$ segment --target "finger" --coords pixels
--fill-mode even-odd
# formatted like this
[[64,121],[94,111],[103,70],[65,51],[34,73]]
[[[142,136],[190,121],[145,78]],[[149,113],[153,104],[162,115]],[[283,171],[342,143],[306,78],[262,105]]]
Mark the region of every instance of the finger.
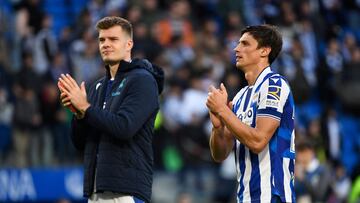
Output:
[[76,81],[72,78],[70,74],[66,74],[66,76],[72,84],[74,87],[79,87]]
[[69,78],[70,77],[65,76],[67,75],[61,74],[61,77],[59,77],[63,80],[60,80],[63,84],[65,87],[71,87],[69,88],[73,87],[73,84]]
[[86,94],[85,82],[83,81],[80,86],[81,91]]
[[68,97],[63,98],[61,99],[61,103],[64,103],[62,104],[69,102],[71,102],[71,99]]
[[220,90],[226,92],[227,91],[223,83],[221,83],[220,88]]
[[69,98],[67,94],[63,92],[60,94],[60,98],[61,100],[65,98]]
[[209,92],[213,92],[217,90],[213,85],[210,85],[209,90]]
[[63,93],[63,89],[66,88],[63,82],[61,81],[64,81],[60,78],[59,77],[58,83],[58,87],[61,92],[62,93]]
[[69,99],[65,99],[60,102],[65,106],[67,104],[71,104],[71,101]]
[[[210,109],[210,102],[211,101],[207,100],[206,105],[208,109]],[[209,111],[209,112],[210,112],[211,111]]]
[[57,85],[59,90],[61,91],[61,87],[63,87],[62,83],[59,81],[58,80]]
[[67,103],[63,103],[63,104],[65,107],[69,107],[71,104],[71,102],[65,102]]
[[[64,94],[68,96],[70,95],[70,92],[65,88],[67,87],[64,87],[60,86],[60,89],[62,93],[60,94]],[[65,85],[64,84],[64,86],[65,86]]]
[[60,85],[59,88],[61,91],[65,88],[66,89],[71,89],[72,87],[71,86],[64,78],[60,77],[59,80]]
[[231,101],[229,103],[228,101],[228,106],[232,111],[233,107],[233,102]]

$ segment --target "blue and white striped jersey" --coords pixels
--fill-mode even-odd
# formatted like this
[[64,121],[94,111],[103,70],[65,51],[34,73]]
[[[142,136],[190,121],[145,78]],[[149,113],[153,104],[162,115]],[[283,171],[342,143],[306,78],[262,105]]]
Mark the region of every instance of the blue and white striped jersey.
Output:
[[242,122],[252,127],[256,127],[256,117],[269,117],[280,121],[280,125],[263,151],[258,154],[251,152],[248,147],[236,140],[235,153],[238,185],[237,196],[237,202],[270,202],[272,195],[278,195],[283,202],[295,202],[294,181],[295,148],[294,141],[295,137],[294,130],[294,101],[288,84],[282,76],[273,72],[270,67],[266,67],[258,77],[254,85],[245,87],[239,91],[233,100],[233,111]]

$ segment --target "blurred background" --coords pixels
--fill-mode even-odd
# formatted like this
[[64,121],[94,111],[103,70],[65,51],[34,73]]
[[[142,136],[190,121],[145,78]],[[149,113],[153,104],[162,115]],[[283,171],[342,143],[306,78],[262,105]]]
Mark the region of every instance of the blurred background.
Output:
[[70,73],[79,82],[84,81],[89,83],[104,74],[103,64],[98,52],[96,22],[104,16],[115,15],[126,18],[133,24],[135,45],[133,49],[133,57],[146,58],[162,67],[166,74],[165,90],[161,97],[161,109],[158,115],[154,140],[155,170],[152,199],[154,203],[183,202],[234,202],[237,183],[233,156],[220,164],[211,160],[208,143],[211,128],[205,104],[209,85],[224,83],[228,90],[230,100],[246,83],[242,73],[236,69],[234,49],[239,39],[241,29],[248,25],[267,23],[277,25],[283,36],[283,50],[272,66],[274,70],[284,75],[290,83],[296,101],[296,132],[297,154],[295,186],[298,202],[312,202],[349,203],[360,202],[360,0],[106,0],[0,0],[0,202],[87,202],[82,196],[82,154],[74,149],[69,139],[71,113],[60,105],[56,82],[61,73]]

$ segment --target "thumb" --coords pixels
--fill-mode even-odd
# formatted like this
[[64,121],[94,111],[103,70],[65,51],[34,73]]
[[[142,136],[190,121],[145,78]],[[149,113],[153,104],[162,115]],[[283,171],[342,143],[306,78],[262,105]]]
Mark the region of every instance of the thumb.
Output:
[[228,106],[232,111],[233,107],[233,102],[231,100],[228,104]]
[[212,85],[210,85],[209,90],[209,92],[212,92],[216,90],[216,88]]
[[221,91],[226,92],[226,89],[223,83],[221,83],[220,86]]
[[83,81],[80,86],[80,89],[84,92],[86,93],[85,82]]

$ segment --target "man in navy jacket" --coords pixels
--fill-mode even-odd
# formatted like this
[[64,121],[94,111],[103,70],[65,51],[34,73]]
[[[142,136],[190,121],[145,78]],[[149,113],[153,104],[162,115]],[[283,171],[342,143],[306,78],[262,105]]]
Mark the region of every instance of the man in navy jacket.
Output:
[[80,86],[76,82],[70,75],[62,75],[59,79],[58,85],[61,92],[61,102],[75,113],[72,123],[72,141],[77,148],[84,151],[84,196],[89,198],[89,202],[102,202],[110,198],[122,203],[135,202],[150,202],[151,195],[153,168],[153,156],[152,141],[155,118],[159,108],[158,95],[162,92],[164,76],[162,70],[145,59],[131,59],[131,50],[133,46],[132,35],[132,25],[126,20],[119,17],[105,17],[98,22],[96,27],[99,32],[99,48],[102,58],[106,65],[106,75],[87,88],[83,81]]

